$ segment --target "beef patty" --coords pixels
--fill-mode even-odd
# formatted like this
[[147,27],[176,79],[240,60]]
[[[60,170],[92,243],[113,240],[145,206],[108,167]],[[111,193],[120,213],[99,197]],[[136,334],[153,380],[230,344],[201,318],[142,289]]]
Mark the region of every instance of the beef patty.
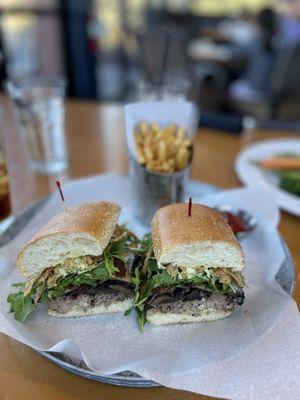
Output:
[[132,297],[134,285],[131,283],[125,281],[112,279],[99,283],[94,286],[84,284],[80,286],[72,288],[69,288],[68,293],[64,296],[56,299],[48,303],[48,307],[50,310],[65,314],[78,305],[82,308],[89,308],[101,305],[108,306],[117,301],[123,301]]
[[210,308],[227,311],[232,310],[237,305],[243,304],[244,300],[244,292],[241,290],[227,294],[214,293],[211,291],[195,287],[184,287],[182,288],[177,288],[170,293],[154,295],[147,301],[146,308],[149,309],[154,308],[163,313],[192,313],[196,316],[201,313],[204,309]]

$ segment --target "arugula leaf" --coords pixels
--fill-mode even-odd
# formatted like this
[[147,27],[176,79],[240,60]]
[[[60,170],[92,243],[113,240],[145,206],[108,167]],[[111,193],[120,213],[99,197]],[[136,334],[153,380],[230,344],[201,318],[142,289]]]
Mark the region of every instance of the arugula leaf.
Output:
[[124,312],[124,316],[128,316],[130,313],[131,315],[131,313],[133,309],[133,307],[132,307],[128,309]]
[[119,270],[114,264],[114,258],[120,259],[121,261],[125,262],[126,260],[126,236],[118,241],[111,241],[106,248],[103,253],[104,261],[105,268],[106,268],[109,275],[109,277],[114,277]]
[[10,312],[14,313],[14,316],[16,320],[20,321],[24,321],[31,313],[33,311],[36,309],[37,305],[35,305],[31,296],[30,295],[24,296],[22,291],[20,291],[20,292],[8,295],[7,301],[11,304],[10,311]]
[[137,319],[139,328],[141,332],[142,333],[143,333],[146,322],[147,324],[146,314],[146,310],[142,310],[138,308],[136,309],[137,313]]
[[24,288],[25,286],[25,282],[21,282],[17,283],[14,283],[10,286],[15,287],[19,287]]
[[105,254],[110,258],[117,258],[125,262],[126,256],[126,236],[118,241],[111,241],[108,245],[106,249],[104,250],[104,254]]
[[163,271],[153,276],[153,280],[155,284],[156,287],[161,286],[168,286],[176,284],[176,278],[174,278],[167,273],[167,271],[163,270]]
[[113,260],[113,258],[110,258],[108,254],[104,250],[103,254],[104,260],[104,264],[109,276],[110,277],[114,277],[117,272],[119,271],[118,268],[115,267]]
[[17,321],[24,321],[37,307],[37,306],[29,296],[24,296],[26,297],[22,297],[22,307],[16,310],[14,315]]
[[104,262],[103,261],[98,267],[92,270],[91,271],[92,277],[93,275],[94,280],[103,280],[108,279],[109,275],[105,266]]
[[135,287],[135,295],[133,300],[133,304],[136,304],[138,302],[139,296],[139,290],[141,282],[140,273],[139,269],[137,267],[135,270],[134,276],[132,278],[132,282],[134,283]]
[[161,271],[158,269],[157,262],[154,256],[153,256],[149,258],[146,270],[148,278],[149,277],[159,273]]
[[149,278],[140,286],[139,295],[137,301],[135,302],[135,306],[140,306],[147,300],[150,295],[152,291],[155,286],[155,283],[153,279]]

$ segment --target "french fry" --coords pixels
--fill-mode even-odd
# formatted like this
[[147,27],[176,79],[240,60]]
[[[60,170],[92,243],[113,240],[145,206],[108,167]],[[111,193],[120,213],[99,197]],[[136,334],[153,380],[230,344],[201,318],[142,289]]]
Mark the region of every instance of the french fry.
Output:
[[147,162],[152,161],[154,157],[153,152],[151,149],[151,147],[144,147],[144,152]]
[[156,122],[152,122],[150,126],[151,130],[156,133],[158,133],[160,131],[160,127],[159,126]]
[[155,169],[155,164],[153,160],[149,160],[148,162],[147,160],[146,167],[147,169],[151,171],[154,171]]
[[174,124],[171,124],[169,125],[164,129],[168,132],[172,134],[172,136],[175,136],[177,128],[178,127]]
[[175,170],[176,165],[175,164],[175,160],[173,159],[169,159],[167,162],[169,170],[169,172],[174,172]]
[[144,143],[144,147],[148,147],[151,148],[152,142],[152,134],[151,136],[150,131],[146,137],[145,136]]
[[146,159],[142,147],[138,146],[136,146],[137,158],[139,163],[143,165],[146,163]]
[[166,159],[166,143],[164,141],[160,141],[159,143],[158,141],[158,157],[159,161],[163,161],[162,162]]
[[176,158],[176,166],[178,170],[184,169],[188,163],[188,161],[189,155],[187,150],[185,147],[181,147],[178,152]]
[[175,157],[176,153],[176,147],[173,142],[168,142],[166,146],[166,157],[167,159],[171,159]]
[[159,141],[162,139],[163,139],[163,132],[164,131],[160,130],[156,133],[156,140]]
[[165,173],[171,172],[170,167],[168,163],[168,161],[167,163],[166,161],[162,163],[161,168],[162,172],[167,172]]
[[135,140],[136,144],[142,146],[143,144],[143,140],[142,136],[139,131],[135,131],[134,136],[135,136]]
[[173,136],[173,130],[168,127],[166,128],[164,128],[163,131],[163,138],[166,140],[172,140]]
[[139,125],[139,130],[143,135],[147,134],[148,130],[148,124],[144,121],[142,121]]
[[182,141],[182,145],[187,146],[185,147],[190,147],[192,145],[192,141],[190,139],[186,139]]
[[183,140],[186,136],[185,129],[183,127],[179,127],[177,131],[177,138],[180,138],[178,139]]

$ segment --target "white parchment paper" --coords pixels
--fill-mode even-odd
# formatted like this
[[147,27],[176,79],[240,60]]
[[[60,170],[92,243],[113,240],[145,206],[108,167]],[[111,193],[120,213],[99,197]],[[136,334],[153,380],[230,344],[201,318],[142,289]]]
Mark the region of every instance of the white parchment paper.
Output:
[[[0,251],[1,284],[0,293],[0,330],[13,338],[38,350],[60,351],[84,360],[91,369],[108,374],[129,370],[169,387],[187,390],[218,397],[237,399],[300,399],[300,324],[297,306],[275,281],[274,277],[284,257],[276,227],[279,219],[279,214],[274,193],[260,187],[233,190],[214,195],[205,199],[198,199],[195,185],[189,189],[195,201],[217,206],[223,204],[241,207],[251,212],[258,218],[259,224],[257,229],[241,242],[245,253],[247,266],[245,273],[247,282],[245,303],[226,319],[210,323],[157,327],[148,324],[143,335],[139,331],[133,314],[125,318],[121,314],[61,320],[47,315],[46,306],[42,306],[23,323],[16,322],[9,313],[6,298],[11,289],[11,283],[20,281],[21,277],[15,268],[14,259],[20,247],[51,217],[61,210],[61,202],[56,192],[44,207],[15,239]],[[145,229],[132,218],[130,206],[132,197],[127,177],[109,174],[72,182],[64,186],[65,196],[69,205],[89,200],[113,200],[122,206],[121,222],[125,221],[141,235]]]

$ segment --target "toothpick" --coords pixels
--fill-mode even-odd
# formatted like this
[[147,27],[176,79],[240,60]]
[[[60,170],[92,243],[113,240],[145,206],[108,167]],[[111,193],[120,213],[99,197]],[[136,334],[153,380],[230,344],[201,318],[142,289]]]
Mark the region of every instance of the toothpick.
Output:
[[191,217],[192,213],[191,215],[192,211],[192,199],[190,196],[188,204],[188,216]]
[[67,211],[68,209],[68,207],[65,201],[65,200],[61,186],[61,185],[60,181],[56,181],[56,184],[60,193],[60,194],[63,204],[64,211]]

